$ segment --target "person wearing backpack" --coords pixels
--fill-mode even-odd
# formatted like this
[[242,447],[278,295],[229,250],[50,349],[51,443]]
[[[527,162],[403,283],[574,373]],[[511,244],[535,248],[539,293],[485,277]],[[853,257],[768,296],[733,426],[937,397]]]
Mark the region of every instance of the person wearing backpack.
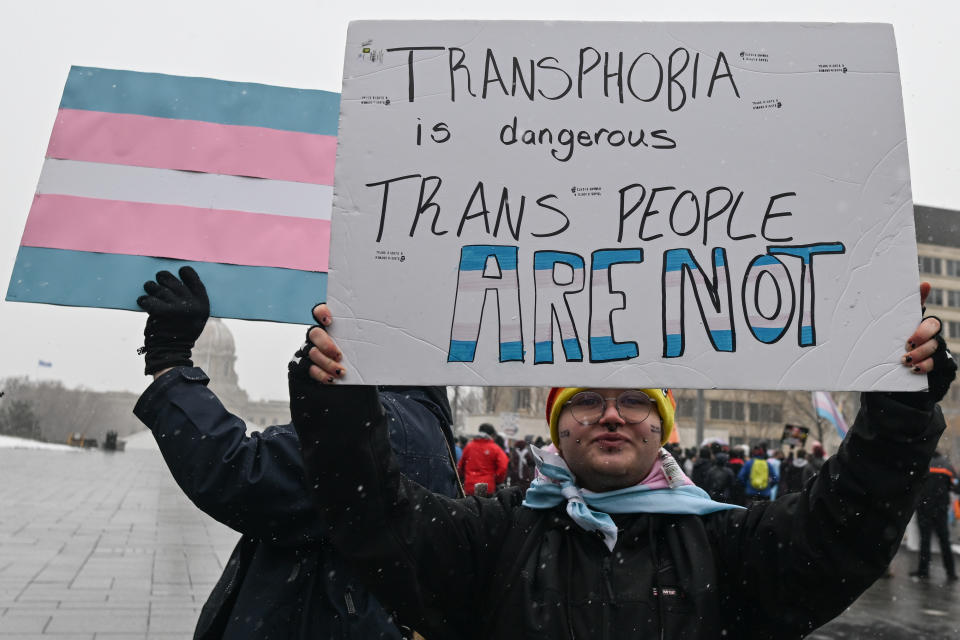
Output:
[[752,449],[751,456],[739,473],[738,479],[745,487],[745,493],[748,501],[769,501],[771,497],[771,490],[780,480],[773,469],[766,459],[766,447],[763,442]]

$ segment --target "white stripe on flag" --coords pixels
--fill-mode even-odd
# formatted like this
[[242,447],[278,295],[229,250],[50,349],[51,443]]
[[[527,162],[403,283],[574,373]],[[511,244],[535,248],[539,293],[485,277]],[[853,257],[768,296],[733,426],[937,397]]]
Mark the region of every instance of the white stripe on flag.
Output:
[[325,220],[330,220],[332,197],[332,186],[245,177],[47,158],[44,163],[37,189],[37,194],[53,194],[122,201],[185,206]]

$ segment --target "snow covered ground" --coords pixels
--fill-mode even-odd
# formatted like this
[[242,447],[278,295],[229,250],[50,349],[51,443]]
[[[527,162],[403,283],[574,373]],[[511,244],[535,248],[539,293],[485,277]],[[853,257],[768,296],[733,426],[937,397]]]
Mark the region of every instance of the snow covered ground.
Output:
[[83,449],[77,447],[73,447],[63,444],[47,443],[29,439],[0,435],[0,449],[6,448],[23,449],[63,450],[64,451],[83,451]]

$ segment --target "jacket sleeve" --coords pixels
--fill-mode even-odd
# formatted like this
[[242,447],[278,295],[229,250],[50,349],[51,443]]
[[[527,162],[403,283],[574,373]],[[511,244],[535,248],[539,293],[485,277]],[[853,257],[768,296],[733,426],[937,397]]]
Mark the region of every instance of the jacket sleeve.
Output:
[[483,583],[496,559],[496,541],[503,535],[510,519],[509,501],[517,495],[514,491],[493,499],[453,499],[432,493],[401,474],[387,441],[388,422],[405,417],[385,414],[372,387],[335,385],[327,387],[291,375],[291,409],[300,440],[308,476],[315,489],[329,538],[381,602],[399,614],[401,619],[428,637],[457,637],[457,632],[477,623],[473,602],[488,586]]
[[244,535],[270,540],[278,544],[299,545],[315,539],[320,535],[319,514],[306,483],[296,434],[291,425],[275,427],[247,436],[245,422],[227,411],[219,400],[206,386],[209,379],[200,368],[178,367],[162,375],[148,387],[135,406],[134,413],[152,431],[167,465],[177,483],[193,503],[207,514]]
[[835,456],[828,459],[819,473],[798,492],[774,501],[752,505],[749,509],[717,513],[707,518],[707,526],[717,558],[718,569],[730,610],[737,608],[744,625],[756,631],[751,637],[799,638],[838,615],[881,575],[895,554],[917,500],[924,473],[945,424],[938,407],[918,410],[881,393],[864,393],[858,418]]

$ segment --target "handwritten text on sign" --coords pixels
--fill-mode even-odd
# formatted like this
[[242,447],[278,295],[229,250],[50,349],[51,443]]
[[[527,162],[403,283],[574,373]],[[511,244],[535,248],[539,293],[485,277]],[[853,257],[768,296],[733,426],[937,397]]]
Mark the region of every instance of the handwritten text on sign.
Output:
[[360,22],[352,24],[348,35],[334,204],[329,300],[340,321],[337,332],[353,381],[488,384],[576,384],[809,388],[918,388],[897,366],[896,351],[916,321],[916,260],[900,91],[892,32],[882,25]]

